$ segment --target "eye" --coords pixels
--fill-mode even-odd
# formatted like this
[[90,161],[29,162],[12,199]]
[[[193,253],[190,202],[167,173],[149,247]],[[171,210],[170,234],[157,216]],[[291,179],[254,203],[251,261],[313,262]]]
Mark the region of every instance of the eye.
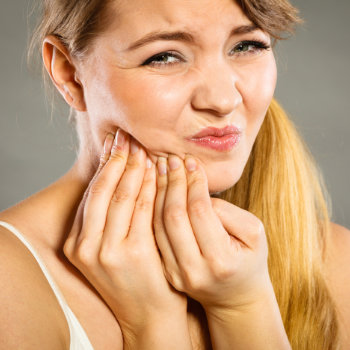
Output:
[[262,41],[243,41],[239,43],[239,44],[235,46],[231,52],[232,53],[236,55],[243,55],[252,54],[266,50],[270,49],[270,45]]
[[144,62],[143,61],[142,66],[147,66],[160,67],[171,66],[177,64],[183,60],[178,54],[171,52],[163,52],[158,54],[151,57]]

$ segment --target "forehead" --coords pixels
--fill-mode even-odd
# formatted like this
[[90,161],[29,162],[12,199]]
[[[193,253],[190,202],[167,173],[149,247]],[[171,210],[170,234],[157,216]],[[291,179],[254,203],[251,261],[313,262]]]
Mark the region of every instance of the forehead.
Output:
[[125,30],[128,37],[137,37],[152,30],[187,29],[195,33],[210,29],[218,31],[222,28],[251,23],[234,0],[115,0],[111,2],[111,10],[115,14],[111,29],[116,31],[121,30]]

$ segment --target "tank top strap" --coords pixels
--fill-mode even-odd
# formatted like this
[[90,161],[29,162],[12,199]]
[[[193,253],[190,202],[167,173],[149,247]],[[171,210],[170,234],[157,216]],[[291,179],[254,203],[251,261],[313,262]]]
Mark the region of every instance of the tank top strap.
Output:
[[29,242],[15,227],[8,223],[0,221],[0,226],[2,226],[15,235],[26,247],[31,253],[37,262],[47,280],[53,291],[63,311],[67,321],[69,327],[70,335],[70,350],[94,350],[91,343],[88,338],[83,328],[73,312],[68,305],[63,296],[63,295],[40,257],[33,247]]

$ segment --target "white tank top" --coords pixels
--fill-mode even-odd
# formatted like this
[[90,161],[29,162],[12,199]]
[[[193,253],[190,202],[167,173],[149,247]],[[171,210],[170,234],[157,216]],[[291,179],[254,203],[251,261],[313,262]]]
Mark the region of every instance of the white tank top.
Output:
[[42,261],[38,254],[31,245],[17,229],[11,225],[5,222],[0,221],[0,226],[4,227],[15,235],[29,250],[36,260],[46,278],[52,289],[63,311],[67,321],[69,327],[70,335],[70,350],[94,350],[84,330],[76,317],[66,302],[61,292],[55,283],[48,270]]

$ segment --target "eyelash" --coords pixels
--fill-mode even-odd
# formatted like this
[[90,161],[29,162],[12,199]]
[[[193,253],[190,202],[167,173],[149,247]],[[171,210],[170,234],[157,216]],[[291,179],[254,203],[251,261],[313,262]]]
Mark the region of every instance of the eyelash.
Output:
[[[183,57],[174,52],[166,51],[167,52],[162,52],[151,57],[146,60],[141,66],[148,66],[159,67],[172,66],[178,64],[180,60],[184,61]],[[239,43],[232,49],[232,51],[238,49],[239,47],[254,46],[254,50],[242,51],[235,54],[242,56],[251,54],[257,51],[261,51],[270,49],[272,47],[264,41],[256,40],[247,40]],[[163,61],[158,61],[160,60],[169,58],[170,57],[174,57],[178,61],[167,63]]]

